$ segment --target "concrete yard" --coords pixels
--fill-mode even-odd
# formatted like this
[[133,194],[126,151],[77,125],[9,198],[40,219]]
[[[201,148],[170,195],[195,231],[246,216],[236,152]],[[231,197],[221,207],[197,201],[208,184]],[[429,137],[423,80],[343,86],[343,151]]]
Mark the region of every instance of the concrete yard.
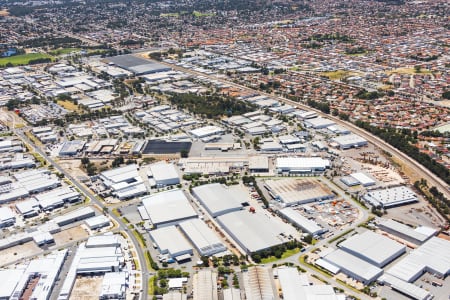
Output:
[[80,240],[88,237],[89,235],[88,233],[84,228],[80,226],[76,226],[60,232],[53,235],[56,245],[61,245],[74,241]]

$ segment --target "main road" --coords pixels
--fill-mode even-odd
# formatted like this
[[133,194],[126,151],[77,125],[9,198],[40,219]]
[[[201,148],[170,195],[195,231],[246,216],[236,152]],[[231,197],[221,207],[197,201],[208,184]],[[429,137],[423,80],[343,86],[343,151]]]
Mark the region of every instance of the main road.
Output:
[[[43,157],[46,161],[62,174],[69,180],[83,193],[88,197],[91,201],[102,209],[106,207],[104,203],[96,198],[94,194],[64,169],[55,161],[50,157],[23,133],[21,129],[17,130],[14,128],[11,130],[18,136],[27,144],[33,148],[33,150]],[[115,220],[119,226],[119,230],[126,231],[133,244],[138,256],[139,264],[141,267],[142,274],[141,275],[141,299],[147,300],[148,296],[148,272],[145,255],[139,243],[134,235],[119,217],[113,214],[109,214],[111,218]],[[21,128],[26,129],[27,127]]]
[[[262,95],[277,99],[281,102],[303,109],[313,111],[322,116],[325,116],[338,124],[343,125],[349,128],[353,131],[381,149],[389,153],[394,157],[401,161],[415,173],[427,180],[428,183],[435,186],[441,192],[445,195],[447,199],[450,199],[450,193],[449,186],[442,180],[418,162],[394,147],[384,141],[352,123],[344,121],[332,115],[326,114],[316,109],[295,101],[279,96],[262,92],[224,79],[214,75],[209,75],[196,71],[182,67],[166,62],[159,62],[172,68],[179,71],[197,76],[201,76],[241,89],[248,91],[257,92]],[[135,54],[141,57],[144,56],[141,54]],[[147,58],[147,59],[152,61],[151,59]]]

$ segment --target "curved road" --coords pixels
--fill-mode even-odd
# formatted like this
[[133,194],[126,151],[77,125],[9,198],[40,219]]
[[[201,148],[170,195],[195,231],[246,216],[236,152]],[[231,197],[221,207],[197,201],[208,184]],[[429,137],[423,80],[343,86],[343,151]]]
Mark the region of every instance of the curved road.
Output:
[[[65,170],[61,167],[51,158],[43,151],[38,147],[24,134],[19,130],[12,128],[13,132],[29,145],[61,173],[68,179],[81,191],[89,198],[90,198],[91,202],[102,208],[106,207],[104,203],[98,200],[92,192],[86,188],[81,184]],[[113,218],[119,225],[119,230],[126,231],[131,240],[138,255],[139,264],[140,264],[142,273],[141,276],[141,299],[146,300],[148,297],[148,272],[145,255],[141,248],[139,243],[136,238],[126,225],[122,221],[119,217],[118,217],[112,213],[108,215]]]
[[[262,95],[277,99],[281,102],[303,109],[313,111],[324,117],[330,119],[336,123],[342,125],[344,125],[373,144],[390,153],[395,157],[399,159],[421,177],[427,180],[428,183],[437,187],[439,191],[443,193],[450,200],[450,192],[449,187],[445,182],[415,160],[392,146],[381,139],[358,127],[352,123],[344,121],[334,116],[321,112],[321,111],[301,103],[290,100],[283,97],[265,93],[227,80],[188,69],[166,62],[158,62],[168,66],[176,70],[198,76],[206,77],[212,80],[221,82],[231,86],[249,91],[257,92]],[[148,60],[153,61],[153,60],[147,58]]]

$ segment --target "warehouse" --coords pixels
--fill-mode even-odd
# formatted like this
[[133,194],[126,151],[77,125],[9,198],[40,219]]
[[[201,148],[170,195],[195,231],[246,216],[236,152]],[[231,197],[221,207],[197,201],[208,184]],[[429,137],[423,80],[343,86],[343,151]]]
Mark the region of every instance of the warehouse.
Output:
[[412,298],[412,299],[423,300],[430,300],[434,298],[429,291],[428,291],[413,284],[404,281],[393,276],[388,274],[384,274],[377,280],[383,284],[388,285],[394,290],[399,291],[399,292]]
[[372,206],[384,208],[390,208],[407,204],[417,202],[418,200],[416,193],[409,188],[405,186],[394,187],[385,189],[375,190],[369,192],[364,195],[362,199],[366,201],[372,205]]
[[280,215],[296,226],[300,228],[303,232],[307,232],[313,236],[317,236],[322,234],[326,232],[328,230],[323,229],[322,227],[312,220],[310,220],[302,215],[296,210],[293,209],[289,207],[282,209],[279,211]]
[[121,55],[113,57],[107,59],[116,65],[121,68],[131,72],[137,76],[156,73],[163,72],[171,71],[171,68],[156,62],[138,57],[131,55]]
[[71,141],[68,141],[64,142],[59,152],[59,156],[74,156],[80,154],[86,143],[85,141],[79,140],[75,140]]
[[386,232],[397,236],[407,241],[415,244],[420,245],[429,240],[432,236],[436,235],[437,231],[432,228],[424,226],[420,226],[416,228],[411,227],[390,219],[386,219],[378,224],[378,227],[382,230]]
[[200,219],[194,219],[186,221],[180,223],[179,226],[181,230],[195,247],[198,252],[201,256],[209,256],[226,251],[227,249],[224,244],[220,241],[219,237]]
[[0,204],[12,201],[23,198],[26,198],[29,194],[27,190],[26,189],[16,185],[12,185],[7,188],[0,193]]
[[333,199],[335,196],[330,189],[315,179],[297,179],[287,178],[289,179],[273,180],[268,180],[264,181],[264,186],[268,191],[271,197],[287,206],[310,203],[311,202]]
[[25,218],[33,217],[38,215],[39,211],[39,204],[37,200],[33,198],[27,200],[19,202],[15,204],[17,211]]
[[353,148],[359,148],[365,146],[369,145],[368,144],[367,140],[366,140],[360,136],[352,133],[353,134],[349,134],[336,137],[331,139],[331,142],[336,143],[337,143],[338,147],[342,150]]
[[247,191],[240,186],[228,186],[218,183],[212,183],[214,184],[201,185],[192,189],[193,194],[213,218],[230,212],[237,211],[242,209],[242,203],[250,201],[249,196]]
[[364,233],[352,236],[343,242],[339,244],[340,249],[344,250],[349,253],[362,259],[376,266],[381,268],[394,260],[406,252],[406,246],[403,245],[382,235],[369,231],[364,232]]
[[110,225],[110,220],[104,215],[100,215],[93,217],[89,218],[84,221],[87,226],[88,226],[90,230],[96,230],[101,228],[106,227]]
[[167,226],[160,228],[156,229],[149,232],[151,238],[153,242],[157,245],[158,249],[161,254],[167,254],[171,257],[175,259],[178,257],[186,254],[193,255],[193,248],[180,231],[174,226]]
[[387,273],[406,282],[413,282],[423,274],[426,272],[445,277],[450,274],[450,241],[435,237],[432,238],[419,247],[414,250],[388,270]]
[[221,128],[217,126],[215,126],[209,125],[211,126],[207,126],[195,129],[190,131],[190,134],[197,138],[203,138],[217,135],[221,135],[224,133],[224,129]]
[[319,157],[280,157],[276,159],[276,167],[278,173],[301,174],[306,174],[324,172],[328,168],[330,168],[330,161],[326,159],[323,159]]
[[245,252],[249,254],[264,250],[284,243],[288,241],[286,237],[288,231],[287,224],[281,222],[277,222],[272,218],[268,218],[264,213],[252,213],[242,210],[222,215],[217,217],[217,221],[221,226]]
[[272,141],[267,141],[269,142],[264,142],[259,146],[261,152],[279,152],[283,151],[283,147],[280,143]]
[[252,173],[265,173],[269,172],[269,160],[267,156],[253,156],[249,157],[249,171]]
[[156,183],[157,187],[161,187],[166,186],[178,184],[180,183],[180,179],[176,169],[174,165],[173,164],[169,164],[163,161],[155,164],[150,165],[151,176],[149,176],[149,178],[153,178]]
[[171,154],[180,153],[183,151],[189,152],[191,148],[192,144],[190,141],[186,142],[185,141],[181,142],[175,142],[160,140],[149,140],[143,148],[142,153],[145,154]]
[[147,189],[141,177],[138,172],[138,166],[135,164],[132,164],[110,170],[100,173],[100,178],[103,182],[106,187],[111,189],[112,194],[119,199],[122,200],[128,199],[142,195],[147,193]]
[[126,272],[109,272],[104,275],[102,282],[101,289],[99,297],[100,300],[107,299],[118,299],[116,300],[126,299],[126,287],[128,283],[128,277]]
[[78,209],[67,214],[60,216],[54,218],[53,221],[60,226],[63,226],[79,221],[95,216],[95,211],[90,207],[85,207]]
[[147,212],[154,227],[158,227],[172,225],[176,224],[182,221],[197,217],[197,215],[186,196],[182,190],[173,190],[150,195],[142,198],[142,202]]
[[12,226],[15,224],[16,220],[15,214],[13,212],[9,207],[5,206],[4,207],[0,207],[0,228],[2,228]]
[[210,269],[201,269],[196,273],[194,274],[193,279],[193,300],[218,300],[217,281],[217,274]]
[[365,284],[369,284],[378,278],[383,272],[383,270],[343,250],[338,249],[325,256],[323,260],[339,268],[342,272],[351,277]]
[[273,282],[271,272],[269,268],[262,266],[253,266],[248,268],[247,272],[243,272],[242,274],[244,285],[246,299],[276,299],[275,287],[273,286]]
[[303,120],[306,127],[309,127],[315,129],[323,129],[336,124],[335,123],[335,122],[325,118],[319,117],[315,118]]
[[371,178],[365,174],[361,172],[357,172],[359,173],[353,173],[348,176],[342,177],[340,180],[345,184],[350,187],[352,186],[361,185],[365,187],[371,186],[376,184],[376,181]]

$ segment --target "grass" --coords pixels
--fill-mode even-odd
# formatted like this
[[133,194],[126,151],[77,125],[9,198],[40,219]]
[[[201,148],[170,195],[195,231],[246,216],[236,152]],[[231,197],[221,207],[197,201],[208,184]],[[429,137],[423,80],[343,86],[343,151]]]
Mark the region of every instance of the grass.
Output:
[[121,217],[121,214],[119,213],[117,208],[114,208],[112,211],[113,214],[118,217]]
[[282,254],[281,258],[276,258],[275,256],[271,256],[263,259],[261,261],[262,264],[266,264],[270,263],[283,259],[287,258],[291,256],[300,252],[300,248],[294,248],[296,249],[291,249],[286,251]]
[[0,59],[0,65],[5,65],[9,63],[13,65],[14,66],[23,65],[27,65],[32,60],[46,58],[51,58],[53,57],[49,55],[44,53],[28,53],[30,54],[17,55],[9,57],[1,58]]
[[36,146],[41,147],[44,145],[30,132],[28,131],[26,132],[25,133],[25,134]]
[[145,244],[145,240],[144,237],[136,230],[134,230],[132,231],[134,236],[135,236],[139,243],[142,248],[146,248]]
[[45,159],[39,154],[35,152],[33,152],[31,153],[36,160],[37,161],[43,166],[45,166],[47,163]]
[[335,70],[337,71],[320,72],[319,74],[323,76],[327,77],[331,80],[338,80],[347,77],[351,76],[356,75],[356,73],[348,71],[342,70]]
[[69,54],[73,52],[78,52],[82,49],[80,48],[58,48],[60,49],[53,50],[48,53],[53,56],[57,56]]
[[398,68],[387,72],[387,74],[408,74],[412,75],[417,74],[431,74],[431,72],[427,70],[421,69],[420,73],[417,73],[414,68]]
[[82,110],[76,105],[73,102],[69,101],[58,100],[57,103],[57,104],[61,106],[67,110],[75,112],[81,112]]
[[305,255],[301,255],[299,259],[300,264],[302,264],[311,268],[325,276],[331,278],[332,276],[321,269],[316,267],[315,265],[307,263],[305,260]]
[[162,13],[164,14],[160,14],[160,17],[179,17],[179,13]]
[[212,12],[213,13],[204,13],[197,11],[193,11],[193,13],[192,13],[194,17],[208,17],[213,16],[216,14]]
[[148,295],[154,295],[155,290],[154,292],[155,281],[157,280],[156,276],[153,276],[149,278],[148,283]]

